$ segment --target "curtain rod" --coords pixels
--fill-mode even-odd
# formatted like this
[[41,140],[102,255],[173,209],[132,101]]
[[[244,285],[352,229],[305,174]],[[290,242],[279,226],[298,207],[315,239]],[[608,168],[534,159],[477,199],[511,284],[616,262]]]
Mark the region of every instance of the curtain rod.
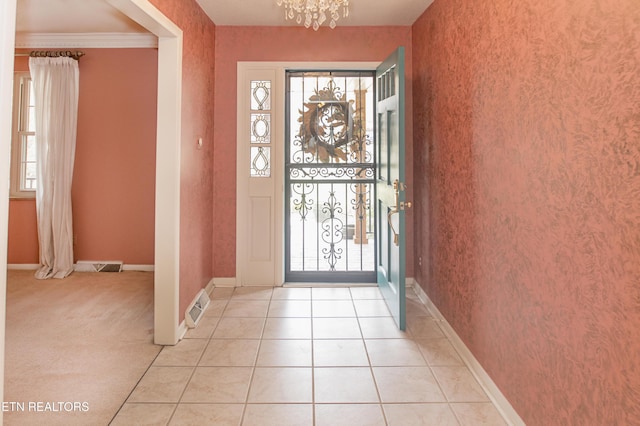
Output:
[[81,51],[32,51],[28,53],[15,53],[15,56],[43,57],[70,57],[78,61],[80,57],[85,55],[85,53]]

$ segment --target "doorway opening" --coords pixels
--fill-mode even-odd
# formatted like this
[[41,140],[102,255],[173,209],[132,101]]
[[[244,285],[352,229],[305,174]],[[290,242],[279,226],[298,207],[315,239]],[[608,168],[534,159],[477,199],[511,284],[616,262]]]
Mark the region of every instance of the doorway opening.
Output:
[[375,71],[286,71],[285,126],[285,282],[344,283],[376,283],[375,183]]

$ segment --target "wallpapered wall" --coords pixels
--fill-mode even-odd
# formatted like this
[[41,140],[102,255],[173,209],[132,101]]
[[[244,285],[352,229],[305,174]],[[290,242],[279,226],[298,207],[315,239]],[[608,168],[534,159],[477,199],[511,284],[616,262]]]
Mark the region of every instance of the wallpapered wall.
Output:
[[[200,7],[195,0],[150,0],[154,5],[183,31],[182,108],[182,117],[180,209],[180,302],[179,310],[181,317],[199,290],[206,286],[212,277],[213,249],[213,157],[214,91],[215,26]],[[197,138],[203,138],[203,149],[197,149]]]
[[[120,260],[130,264],[153,264],[156,113],[157,69],[157,51],[153,49],[82,49],[87,54],[80,59],[80,87],[76,152],[72,197],[74,218],[75,260]],[[37,264],[39,260],[35,204],[35,199],[10,200],[8,264]],[[28,71],[28,57],[16,57],[15,71]]]
[[417,256],[430,260],[415,268],[417,279],[528,425],[574,424],[579,425],[640,424],[640,83],[640,2],[634,0],[601,1],[597,0],[437,0],[413,26],[415,154]]
[[[301,27],[244,27],[218,26],[216,36],[216,116],[214,166],[215,198],[214,221],[215,246],[214,277],[235,277],[236,243],[236,113],[237,107],[236,78],[238,61],[343,62],[366,61],[382,61],[399,46],[405,46],[407,87],[406,92],[407,101],[406,122],[407,159],[412,156],[411,74],[411,27],[337,27],[333,30],[323,27],[317,32]],[[407,275],[413,276],[413,234],[411,226],[413,214],[410,210],[407,214]],[[409,181],[412,176],[412,164],[407,164],[407,174]],[[413,185],[409,182],[408,199],[412,198]]]

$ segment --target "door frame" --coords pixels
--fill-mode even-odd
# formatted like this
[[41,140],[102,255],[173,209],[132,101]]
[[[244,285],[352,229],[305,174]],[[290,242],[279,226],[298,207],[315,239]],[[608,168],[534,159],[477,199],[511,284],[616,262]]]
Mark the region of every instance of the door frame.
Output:
[[[0,179],[4,182],[9,182],[11,136],[14,58],[16,10],[17,4],[16,0],[4,0],[0,6],[0,136],[0,161],[3,165]],[[9,186],[5,184],[0,187],[0,270],[4,272],[7,268],[8,217],[9,197]],[[5,324],[6,302],[6,272],[0,275],[0,397],[4,397]],[[2,412],[0,412],[0,424],[2,424]]]
[[180,267],[180,155],[182,113],[182,57],[183,35],[182,30],[147,0],[106,0],[114,7],[158,37],[157,135],[156,144],[154,273],[154,343],[161,345],[175,345],[180,338],[179,288]]
[[320,69],[328,71],[361,70],[374,71],[380,63],[376,61],[350,62],[288,62],[276,61],[272,62],[238,61],[237,68],[236,158],[237,162],[236,175],[236,273],[235,286],[245,286],[253,284],[246,281],[244,271],[248,266],[247,254],[250,253],[250,243],[247,231],[251,219],[249,209],[248,182],[248,141],[242,136],[247,134],[248,124],[241,121],[240,117],[246,113],[246,102],[242,102],[242,97],[249,93],[241,84],[252,70],[275,70],[275,84],[272,88],[275,120],[272,121],[272,131],[276,138],[272,145],[274,149],[271,158],[272,167],[271,172],[274,179],[273,193],[264,195],[272,198],[275,217],[273,258],[274,262],[273,281],[260,284],[281,287],[284,283],[285,254],[284,239],[284,164],[285,98],[286,71],[290,70],[294,71]]

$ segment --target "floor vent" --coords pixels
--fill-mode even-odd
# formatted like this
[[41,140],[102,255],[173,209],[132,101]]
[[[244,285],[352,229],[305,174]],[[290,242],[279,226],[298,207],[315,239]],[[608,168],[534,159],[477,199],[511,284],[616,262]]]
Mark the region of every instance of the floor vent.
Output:
[[198,294],[192,303],[188,307],[185,315],[185,319],[187,327],[191,328],[195,328],[198,323],[202,317],[203,313],[207,307],[210,301],[209,296],[203,288]]
[[75,266],[75,271],[82,272],[121,272],[123,268],[123,261],[78,261]]

